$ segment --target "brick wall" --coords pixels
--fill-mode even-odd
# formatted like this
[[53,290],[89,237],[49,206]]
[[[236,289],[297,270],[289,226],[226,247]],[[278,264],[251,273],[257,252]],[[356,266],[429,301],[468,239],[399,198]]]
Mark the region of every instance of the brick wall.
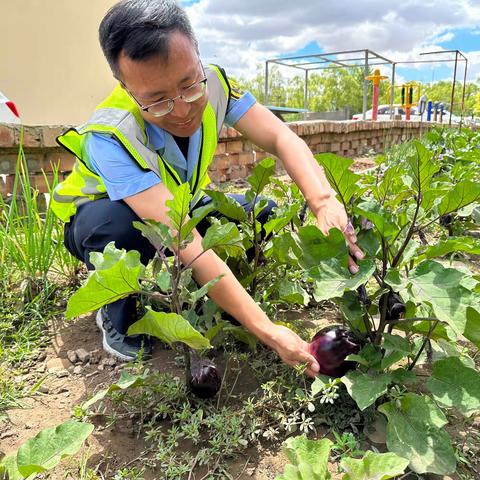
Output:
[[[342,156],[353,157],[364,155],[370,152],[382,152],[386,147],[420,135],[421,131],[419,122],[392,121],[386,122],[355,121],[333,122],[321,121],[306,121],[287,124],[296,134],[303,138],[314,153],[331,152]],[[55,138],[67,128],[54,126],[26,126],[24,130],[23,145],[32,184],[42,192],[46,191],[43,170],[48,179],[52,179],[52,163],[59,166],[60,178],[65,177],[72,168],[75,158],[56,144]],[[246,177],[256,162],[270,155],[244,139],[234,128],[223,128],[219,140],[215,158],[210,170],[210,176],[214,182],[222,182]],[[20,141],[20,130],[19,126],[0,125],[0,192],[4,196],[12,191],[13,175],[15,171]],[[421,130],[425,131],[433,125],[424,123]]]

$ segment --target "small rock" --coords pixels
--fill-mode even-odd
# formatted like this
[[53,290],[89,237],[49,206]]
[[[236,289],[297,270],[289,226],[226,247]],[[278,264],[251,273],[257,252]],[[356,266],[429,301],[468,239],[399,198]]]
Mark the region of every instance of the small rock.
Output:
[[105,363],[103,364],[109,366],[113,367],[116,366],[117,363],[115,358],[113,357],[109,357],[105,359],[103,363]]
[[90,352],[90,363],[93,364],[98,364],[101,358],[101,352],[97,349]]
[[43,384],[38,388],[38,391],[45,394],[49,393],[49,387]]
[[59,378],[63,378],[68,376],[68,371],[64,369],[63,369],[56,371],[56,376]]
[[43,351],[39,353],[36,359],[39,362],[41,362],[45,360],[47,356],[46,351]]
[[97,368],[98,370],[103,371],[104,369],[104,364],[99,364]]
[[47,370],[49,370],[53,368],[62,369],[63,369],[68,365],[65,365],[66,362],[60,358],[56,357],[57,358],[52,358],[46,362],[46,366]]
[[246,475],[253,476],[255,472],[255,468],[254,467],[250,467],[245,470]]
[[73,350],[68,350],[67,353],[67,357],[69,361],[73,364],[77,363],[78,359],[78,357],[75,351]]
[[41,364],[36,367],[36,371],[40,373],[44,373],[46,370],[46,365],[43,363]]
[[81,348],[75,351],[79,361],[85,364],[86,363],[88,362],[90,358],[90,354],[85,349]]
[[74,367],[73,372],[73,373],[77,375],[81,374],[83,369],[82,366],[78,365]]
[[13,430],[9,430],[0,434],[0,439],[2,439],[10,437],[15,435],[15,432]]

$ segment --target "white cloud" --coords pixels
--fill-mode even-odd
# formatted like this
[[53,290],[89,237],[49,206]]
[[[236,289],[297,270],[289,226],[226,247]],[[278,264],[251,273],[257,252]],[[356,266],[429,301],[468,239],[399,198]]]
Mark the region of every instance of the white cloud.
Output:
[[[441,50],[440,43],[456,39],[452,30],[466,28],[480,32],[478,28],[480,21],[480,2],[473,0],[409,0],[394,3],[381,0],[298,0],[294,2],[283,0],[245,0],[233,4],[224,0],[201,0],[186,8],[198,38],[202,55],[205,60],[221,64],[234,75],[252,76],[255,72],[257,64],[263,64],[266,59],[296,51],[315,40],[325,52],[368,48],[395,61],[419,59],[418,54],[424,51]],[[475,79],[480,73],[480,51],[469,53],[469,79]]]

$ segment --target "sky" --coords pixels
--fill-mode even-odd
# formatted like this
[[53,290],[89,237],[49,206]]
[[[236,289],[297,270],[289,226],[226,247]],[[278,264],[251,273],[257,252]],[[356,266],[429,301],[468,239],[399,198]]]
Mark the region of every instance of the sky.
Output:
[[[431,56],[420,56],[422,52],[460,50],[468,59],[467,80],[480,82],[480,0],[405,0],[397,2],[385,0],[243,0],[237,3],[224,0],[182,0],[181,4],[185,9],[191,21],[199,42],[201,57],[207,62],[217,63],[233,76],[249,78],[254,76],[258,65],[264,66],[266,60],[279,57],[325,53],[347,50],[368,49],[396,62],[426,59],[455,59],[454,53]],[[426,83],[452,79],[454,62],[397,65],[396,77],[399,82],[414,80]],[[459,61],[457,69],[457,80],[463,80],[465,62]],[[300,72],[294,68],[282,67],[282,73],[287,76]],[[390,75],[390,67],[380,65],[381,74]]]

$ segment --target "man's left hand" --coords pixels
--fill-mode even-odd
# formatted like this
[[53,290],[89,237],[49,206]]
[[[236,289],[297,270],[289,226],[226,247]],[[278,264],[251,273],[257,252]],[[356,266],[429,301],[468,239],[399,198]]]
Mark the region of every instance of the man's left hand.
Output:
[[360,260],[364,258],[364,254],[356,244],[357,238],[353,226],[349,220],[342,204],[337,199],[333,193],[329,198],[325,200],[316,215],[317,225],[324,235],[328,235],[329,230],[332,228],[337,228],[342,231],[349,247],[350,253],[348,261],[348,266],[351,273],[354,274],[358,272],[358,267],[353,259],[358,259]]

